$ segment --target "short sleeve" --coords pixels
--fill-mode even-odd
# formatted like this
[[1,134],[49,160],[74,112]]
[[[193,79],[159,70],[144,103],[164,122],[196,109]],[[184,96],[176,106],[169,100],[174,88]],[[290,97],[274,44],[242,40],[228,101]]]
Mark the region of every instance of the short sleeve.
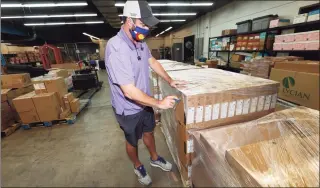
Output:
[[134,84],[134,76],[131,61],[129,56],[124,54],[120,52],[114,52],[112,53],[111,53],[108,60],[109,66],[109,70],[108,72],[112,82],[115,84],[120,85]]

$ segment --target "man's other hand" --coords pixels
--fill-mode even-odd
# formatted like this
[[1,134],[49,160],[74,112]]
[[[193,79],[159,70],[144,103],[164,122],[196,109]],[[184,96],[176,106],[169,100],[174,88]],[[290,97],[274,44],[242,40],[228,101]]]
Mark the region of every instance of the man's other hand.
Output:
[[177,99],[178,101],[178,97],[176,96],[167,96],[167,97],[160,101],[159,100],[158,108],[163,109],[168,109],[173,108],[176,102]]
[[174,88],[184,88],[187,83],[188,82],[177,80],[173,80],[170,82],[170,86]]

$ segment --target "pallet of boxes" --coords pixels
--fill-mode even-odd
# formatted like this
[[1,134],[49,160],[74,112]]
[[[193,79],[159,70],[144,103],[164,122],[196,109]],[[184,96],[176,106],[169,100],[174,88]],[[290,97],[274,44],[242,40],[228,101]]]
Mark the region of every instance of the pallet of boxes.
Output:
[[[194,69],[200,69],[200,67],[198,67],[183,63],[170,60],[158,60],[164,69],[165,70],[168,72],[173,71],[183,70]],[[155,73],[151,68],[150,71],[150,83],[152,90],[151,88],[151,93],[154,98],[161,100],[162,98],[162,93],[160,92],[159,85],[159,77],[157,73]],[[160,113],[159,109],[155,109],[154,112],[155,110],[156,121],[159,121],[160,119]]]
[[53,74],[49,74],[32,80],[32,83],[35,90],[31,92],[16,98],[13,101],[15,107],[23,124],[23,128],[28,129],[34,126],[38,125],[51,126],[55,122],[65,121],[73,119],[72,113],[78,113],[80,110],[80,103],[79,99],[74,98],[73,94],[67,92],[67,87],[65,81],[63,77],[57,77]]
[[[319,156],[319,142],[314,139],[319,137],[319,113],[310,109],[294,109],[274,113],[279,85],[278,82],[215,69],[201,69],[197,70],[185,70],[168,73],[173,79],[187,81],[187,85],[183,88],[173,89],[163,80],[159,78],[159,85],[163,96],[176,95],[182,100],[173,109],[163,110],[161,116],[162,130],[164,134],[170,151],[180,171],[184,186],[204,187],[257,186],[282,186],[315,185],[320,182],[316,177],[319,173],[319,168],[306,167],[299,172],[300,160],[302,165],[307,165],[309,160],[314,167],[320,164],[314,160]],[[301,179],[310,176],[308,180]],[[302,153],[308,155],[301,157]]]
[[1,128],[2,136],[8,136],[11,134],[20,127],[20,120],[15,107],[13,104],[13,99],[20,96],[30,92],[34,90],[34,89],[31,83],[30,75],[28,74],[12,74],[8,75],[1,75]]

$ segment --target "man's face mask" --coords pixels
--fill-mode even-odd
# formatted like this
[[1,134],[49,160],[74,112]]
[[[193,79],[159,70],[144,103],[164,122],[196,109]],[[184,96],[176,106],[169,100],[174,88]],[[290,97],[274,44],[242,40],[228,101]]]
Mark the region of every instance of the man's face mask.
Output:
[[146,29],[136,26],[133,22],[133,20],[131,20],[132,25],[134,26],[133,29],[130,30],[130,32],[134,40],[136,40],[138,42],[143,42],[145,38],[146,38],[149,33],[149,31],[150,30]]

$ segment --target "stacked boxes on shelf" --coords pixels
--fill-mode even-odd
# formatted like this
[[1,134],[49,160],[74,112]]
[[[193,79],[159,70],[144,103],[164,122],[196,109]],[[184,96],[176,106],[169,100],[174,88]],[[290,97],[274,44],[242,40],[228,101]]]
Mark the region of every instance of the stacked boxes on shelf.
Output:
[[293,22],[293,24],[303,23],[307,21],[308,17],[308,14],[306,13],[304,14],[300,14],[295,16]]
[[273,113],[259,119],[253,121],[193,132],[194,148],[195,156],[192,163],[192,182],[195,187],[302,187],[317,187],[319,183],[319,111],[314,110],[303,107],[284,110]]
[[167,72],[174,80],[182,80],[187,81],[187,85],[183,88],[177,89],[172,88],[161,77],[159,80],[160,89],[164,96],[177,95],[181,100],[174,109],[164,110],[161,114],[162,129],[173,157],[182,175],[185,182],[188,182],[191,174],[186,172],[190,170],[191,159],[193,156],[193,149],[192,140],[189,133],[190,130],[204,129],[211,127],[226,125],[233,123],[242,122],[258,118],[268,114],[274,111],[277,97],[278,83],[270,80],[261,79],[216,69],[196,69],[192,70],[186,70]]
[[315,31],[306,32],[296,33],[281,35],[277,35],[275,38],[275,42],[273,48],[275,50],[319,50],[319,30],[315,30]]
[[253,59],[249,62],[242,63],[243,69],[243,70],[247,75],[264,78],[268,79],[269,77],[271,68],[274,66],[275,62],[295,61],[299,60],[303,60],[303,57],[289,56],[285,56],[281,57],[271,57],[257,58]]
[[307,20],[308,22],[315,21],[319,20],[320,9],[316,9],[318,10],[314,10],[308,13],[308,17]]

